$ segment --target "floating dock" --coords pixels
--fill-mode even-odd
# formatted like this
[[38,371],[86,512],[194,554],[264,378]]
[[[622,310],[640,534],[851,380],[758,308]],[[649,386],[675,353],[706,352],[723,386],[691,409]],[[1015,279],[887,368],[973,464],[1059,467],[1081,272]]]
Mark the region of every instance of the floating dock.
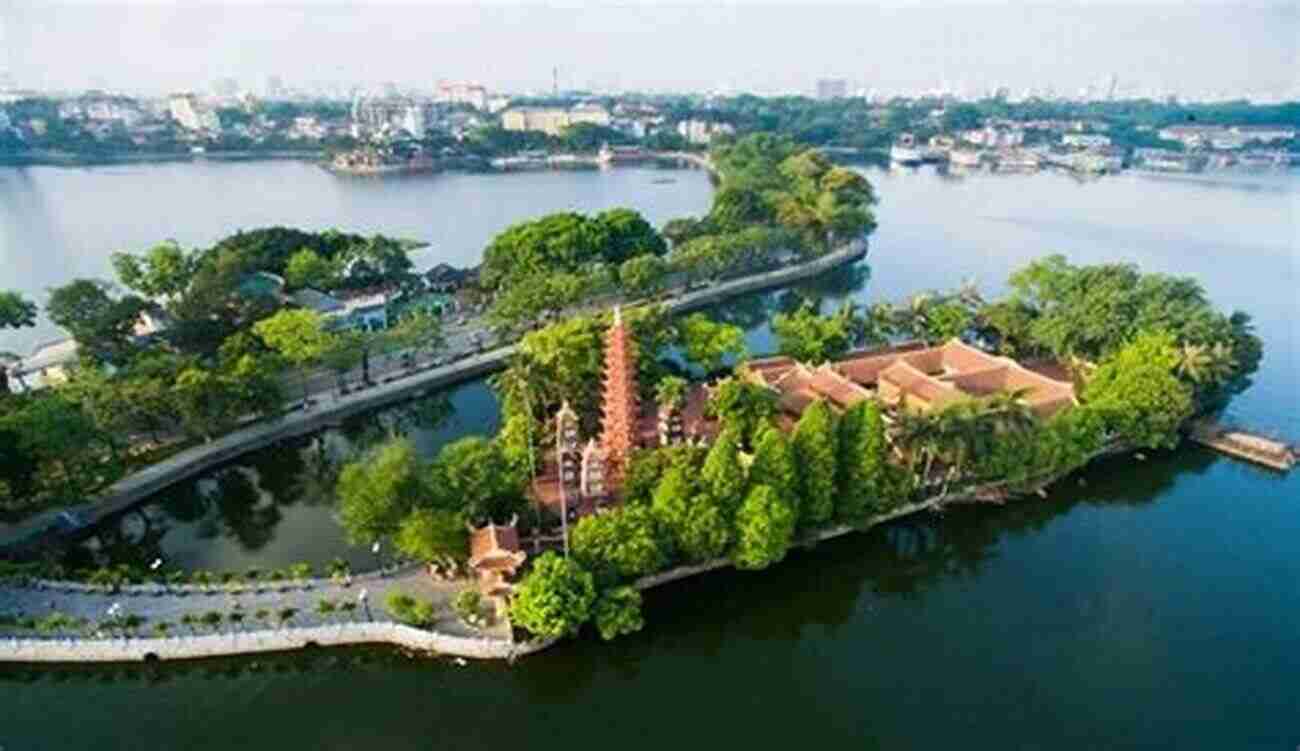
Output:
[[1283,472],[1291,470],[1297,462],[1297,451],[1294,446],[1275,440],[1257,435],[1241,429],[1204,421],[1193,424],[1188,431],[1188,437],[1195,442],[1230,456],[1265,466]]

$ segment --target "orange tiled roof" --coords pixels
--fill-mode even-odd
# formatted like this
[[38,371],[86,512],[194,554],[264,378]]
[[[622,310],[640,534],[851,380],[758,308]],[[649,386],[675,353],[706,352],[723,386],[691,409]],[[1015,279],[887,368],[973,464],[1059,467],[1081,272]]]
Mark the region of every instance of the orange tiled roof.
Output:
[[474,568],[485,567],[498,568],[500,562],[512,560],[518,554],[522,555],[517,528],[512,525],[505,526],[490,524],[477,529],[471,534],[469,565]]

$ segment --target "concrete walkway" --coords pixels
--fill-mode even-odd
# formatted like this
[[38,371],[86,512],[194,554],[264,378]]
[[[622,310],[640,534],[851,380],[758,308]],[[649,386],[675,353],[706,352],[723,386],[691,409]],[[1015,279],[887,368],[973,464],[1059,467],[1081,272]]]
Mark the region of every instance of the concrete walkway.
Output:
[[[369,388],[341,396],[331,390],[315,394],[312,407],[293,411],[279,419],[255,423],[209,442],[185,450],[123,478],[86,503],[73,507],[44,511],[15,524],[0,525],[0,552],[36,541],[54,525],[60,513],[70,511],[82,526],[93,526],[103,518],[124,511],[173,484],[205,472],[248,453],[287,439],[303,436],[338,425],[346,418],[503,369],[517,348],[512,344],[465,357],[452,363],[415,372]],[[805,263],[717,283],[702,289],[684,292],[662,301],[671,313],[678,314],[706,307],[739,295],[779,287],[861,260],[866,254],[866,241],[859,241]]]
[[[56,612],[98,624],[106,620],[114,606],[121,616],[135,615],[145,619],[137,633],[152,634],[156,623],[167,622],[172,634],[184,635],[191,632],[180,624],[186,614],[199,618],[212,610],[221,613],[223,620],[220,630],[226,632],[273,628],[279,624],[277,613],[289,607],[297,611],[290,623],[295,626],[316,626],[338,624],[345,621],[388,622],[397,620],[386,610],[386,600],[392,592],[404,593],[420,601],[434,604],[436,619],[434,631],[455,637],[509,639],[509,626],[502,621],[483,631],[466,625],[454,613],[450,603],[455,594],[472,583],[467,580],[446,582],[432,579],[422,568],[414,567],[388,576],[368,575],[343,583],[327,579],[246,585],[238,592],[229,587],[215,586],[205,592],[191,586],[180,592],[161,586],[147,585],[128,587],[116,593],[54,587],[0,585],[0,615],[42,618]],[[324,616],[317,611],[320,601],[357,602],[357,609],[349,613],[338,611]],[[237,626],[226,620],[230,612],[241,611],[245,620]],[[254,615],[263,608],[271,615],[260,623]],[[200,633],[212,630],[199,626]]]

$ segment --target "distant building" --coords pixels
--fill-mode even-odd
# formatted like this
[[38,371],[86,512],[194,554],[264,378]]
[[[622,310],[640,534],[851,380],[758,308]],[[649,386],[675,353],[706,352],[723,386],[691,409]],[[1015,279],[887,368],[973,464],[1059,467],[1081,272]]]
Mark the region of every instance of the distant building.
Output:
[[848,97],[848,82],[844,79],[819,79],[816,83],[816,98],[822,100],[828,100]]
[[480,84],[472,82],[439,81],[437,88],[435,100],[442,103],[453,104],[466,104],[480,110],[488,109],[488,94],[486,88]]
[[1292,126],[1269,125],[1257,126],[1238,125],[1232,126],[1206,125],[1183,125],[1167,127],[1159,131],[1159,136],[1165,140],[1181,142],[1187,148],[1211,147],[1215,149],[1226,150],[1239,149],[1252,142],[1268,144],[1277,141],[1284,141],[1294,139],[1298,130]]
[[679,122],[677,126],[677,132],[691,144],[702,145],[708,145],[717,135],[734,134],[735,129],[731,124],[702,120],[693,119]]
[[171,96],[168,100],[168,110],[171,118],[184,128],[191,131],[205,131],[218,132],[222,129],[220,119],[216,112],[204,105],[194,93],[179,93]]
[[990,148],[1005,148],[1019,146],[1024,142],[1024,131],[1020,129],[1004,129],[990,126],[985,128],[965,131],[961,134],[962,141]]
[[507,109],[502,114],[502,123],[505,130],[518,131],[540,131],[552,136],[559,136],[566,128],[582,123],[587,123],[607,127],[611,125],[612,119],[608,110],[597,105],[579,105],[569,109],[534,107],[520,107]]
[[289,295],[291,301],[300,307],[314,311],[322,317],[330,328],[352,328],[370,331],[381,330],[388,327],[387,307],[389,302],[389,295],[384,292],[363,293],[345,297],[332,295],[312,288],[303,288]]
[[384,136],[405,135],[415,139],[423,138],[427,131],[427,123],[431,119],[424,106],[408,98],[398,97],[394,98],[359,98],[354,100],[351,113],[353,137]]
[[1062,136],[1062,145],[1081,148],[1097,148],[1109,146],[1111,143],[1111,139],[1105,135],[1097,134],[1067,133]]
[[10,377],[17,382],[25,390],[47,387],[66,382],[68,375],[68,369],[78,361],[79,347],[74,339],[68,337],[38,345],[29,356],[10,368]]

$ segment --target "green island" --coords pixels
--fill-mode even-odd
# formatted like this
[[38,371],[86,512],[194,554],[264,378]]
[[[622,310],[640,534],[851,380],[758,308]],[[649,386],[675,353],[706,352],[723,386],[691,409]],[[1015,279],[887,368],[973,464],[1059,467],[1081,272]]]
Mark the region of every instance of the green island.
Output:
[[[334,392],[366,387],[382,357],[399,372],[451,353],[454,329],[481,322],[474,338],[519,339],[504,370],[493,377],[504,419],[497,435],[461,438],[424,465],[407,440],[395,439],[346,465],[338,476],[339,519],[352,543],[390,546],[412,562],[402,581],[437,581],[438,597],[392,590],[383,605],[390,619],[419,628],[442,628],[439,608],[450,608],[465,628],[519,631],[526,644],[544,644],[593,624],[606,640],[643,628],[641,589],[720,566],[766,569],[793,548],[957,501],[1000,503],[1039,491],[1105,452],[1174,449],[1192,417],[1215,411],[1248,385],[1263,352],[1246,313],[1219,313],[1194,279],[1143,273],[1132,265],[1073,266],[1062,256],[1046,256],[1011,275],[1005,295],[987,301],[976,288],[922,293],[905,300],[827,311],[805,304],[771,320],[778,351],[753,357],[738,327],[705,312],[673,318],[663,303],[673,293],[826,255],[874,230],[874,190],[865,178],[786,138],[762,133],[725,143],[711,154],[720,181],[708,216],[671,221],[658,232],[633,210],[554,215],[508,228],[487,247],[482,265],[451,299],[413,271],[406,242],[277,228],[241,233],[200,251],[167,244],[113,259],[125,296],[101,281],[80,279],[52,291],[46,313],[72,334],[78,358],[49,389],[0,390],[0,497],[12,518],[70,503],[166,455]],[[5,564],[18,587],[33,577],[86,580],[115,589],[142,581],[180,588],[184,571],[68,571],[49,559]],[[140,632],[142,616],[117,612],[99,624],[57,613],[41,621],[10,613],[0,627],[22,633]],[[253,587],[274,603],[288,581],[315,587],[303,570],[194,575],[193,584]],[[356,603],[342,597],[353,573],[335,565],[332,588],[313,606],[319,618],[361,618]],[[31,326],[36,306],[15,293],[0,294],[0,326]],[[297,595],[292,603],[257,608],[251,620],[288,625],[313,607]],[[184,609],[190,630],[242,624],[248,615]],[[371,300],[377,287],[386,289],[384,303],[325,310],[320,298]],[[153,634],[163,636],[177,624],[157,620]],[[167,325],[142,332],[142,319],[165,320]]]

